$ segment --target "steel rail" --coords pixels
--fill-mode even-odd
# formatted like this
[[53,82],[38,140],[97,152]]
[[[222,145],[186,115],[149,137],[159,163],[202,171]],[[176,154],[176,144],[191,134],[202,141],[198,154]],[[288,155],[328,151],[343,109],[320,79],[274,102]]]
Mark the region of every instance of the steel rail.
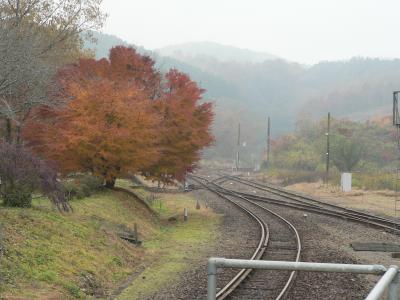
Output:
[[[386,230],[400,234],[400,224],[389,219],[376,216],[354,210],[331,204],[309,197],[290,192],[274,187],[274,188],[247,180],[240,178],[230,176],[230,179],[237,182],[260,189],[287,199],[297,202],[297,204],[291,203],[280,199],[276,199],[269,197],[252,195],[246,193],[242,193],[257,199],[254,200],[273,202],[278,205],[291,206],[294,208],[302,209],[306,210],[323,214],[327,214],[363,223],[366,223],[374,226],[383,228]],[[293,197],[298,197],[318,204],[311,204],[295,198]],[[322,207],[323,205],[330,207],[330,209]]]
[[[255,201],[270,203],[275,205],[287,207],[310,212],[323,215],[344,219],[350,221],[366,224],[382,229],[395,234],[400,234],[400,229],[380,223],[368,220],[364,219],[366,218],[350,216],[344,213],[319,207],[319,208],[310,207],[306,205],[291,203],[293,202],[288,202],[283,200],[279,200],[263,196],[258,196],[251,194],[236,192]],[[224,193],[230,194],[232,190],[225,190]]]
[[[299,198],[316,203],[319,205],[324,205],[333,208],[345,211],[347,213],[365,217],[371,219],[378,220],[389,223],[393,225],[400,226],[400,223],[381,217],[366,213],[356,210],[328,203],[314,198],[310,196],[304,195],[293,191],[289,191],[281,187],[274,186],[269,184],[263,184],[245,179],[237,177],[232,176],[228,176],[230,179],[255,187],[259,189],[268,191],[272,193],[272,190],[276,194],[282,196],[298,197]],[[293,200],[300,200],[293,198]]]
[[[220,197],[232,203],[244,211],[252,218],[256,220],[259,225],[261,229],[261,237],[257,247],[252,255],[251,260],[259,260],[264,253],[269,242],[269,237],[270,235],[268,226],[262,220],[249,210],[243,206],[236,202],[231,200],[225,195],[208,187],[206,183],[205,185],[201,180],[208,182],[208,180],[197,176],[192,175],[190,178],[204,187],[209,190],[216,194]],[[216,295],[218,300],[224,299],[230,295],[240,284],[244,280],[248,277],[252,270],[253,269],[241,269]]]
[[[273,215],[282,221],[289,226],[289,227],[293,232],[295,236],[296,240],[297,249],[295,262],[299,262],[301,253],[301,240],[298,232],[294,225],[286,219],[273,211],[255,202],[248,197],[234,191],[229,191],[216,184],[215,181],[209,181],[206,179],[196,176],[191,175],[193,181],[195,177],[200,178],[215,187],[214,189],[210,188],[207,184],[201,184],[205,187],[210,190],[219,195],[223,195],[228,193],[229,195],[234,196],[252,204],[253,205]],[[275,299],[278,300],[282,299],[289,289],[295,278],[296,271],[292,271],[289,277],[284,286],[281,290],[279,294]],[[236,284],[234,288],[230,288],[230,293],[240,284]],[[219,292],[217,295],[217,299],[224,299],[227,295],[223,298],[219,298]]]

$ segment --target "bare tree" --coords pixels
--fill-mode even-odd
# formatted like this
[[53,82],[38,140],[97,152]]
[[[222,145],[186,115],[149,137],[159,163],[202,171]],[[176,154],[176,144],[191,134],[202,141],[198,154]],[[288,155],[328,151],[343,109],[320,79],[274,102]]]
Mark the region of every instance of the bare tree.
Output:
[[54,90],[56,86],[53,81],[57,68],[61,65],[75,61],[78,57],[83,55],[81,34],[100,27],[104,21],[105,15],[101,13],[100,8],[101,0],[0,0],[0,119],[3,119],[5,136],[6,140],[10,142],[19,142],[21,129],[26,121],[32,114],[37,107],[44,105],[51,106],[58,105],[57,97],[51,97],[56,94]]
[[36,189],[40,189],[51,201],[59,210],[65,211],[69,211],[70,207],[65,198],[61,184],[57,180],[57,174],[49,164],[38,158],[22,145],[11,144],[4,142],[0,142],[0,176],[1,180],[0,191],[0,196],[3,200],[3,204],[8,206],[27,207],[31,206],[32,194]]

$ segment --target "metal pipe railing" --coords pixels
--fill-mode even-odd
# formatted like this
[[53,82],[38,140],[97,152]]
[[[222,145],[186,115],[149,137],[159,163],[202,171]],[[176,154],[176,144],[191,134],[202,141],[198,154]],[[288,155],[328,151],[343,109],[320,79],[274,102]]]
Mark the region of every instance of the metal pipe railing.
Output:
[[399,275],[398,274],[398,266],[390,266],[388,269],[382,265],[368,265],[346,264],[322,263],[299,262],[277,261],[249,260],[217,258],[210,258],[208,262],[208,300],[215,300],[217,287],[216,283],[217,277],[217,268],[263,269],[276,270],[299,271],[324,272],[346,273],[365,274],[383,275],[366,299],[371,300],[378,300],[386,289],[389,288],[388,297],[389,300],[398,300]]
[[394,279],[398,276],[398,267],[396,266],[390,266],[388,270],[386,272],[381,278],[370,292],[365,300],[371,300],[380,299],[387,288],[389,287],[388,298],[388,299],[392,300],[394,299],[398,299],[397,292],[398,288],[398,284],[392,284],[394,283]]

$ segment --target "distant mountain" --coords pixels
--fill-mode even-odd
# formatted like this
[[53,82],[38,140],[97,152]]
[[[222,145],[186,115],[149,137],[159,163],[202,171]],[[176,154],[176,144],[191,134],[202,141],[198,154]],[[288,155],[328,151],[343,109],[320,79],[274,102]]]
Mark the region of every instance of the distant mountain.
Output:
[[224,79],[204,71],[191,64],[188,64],[172,57],[162,56],[157,53],[127,42],[117,36],[98,32],[91,32],[95,42],[85,41],[84,46],[85,48],[94,50],[96,59],[107,58],[109,54],[109,50],[113,47],[121,45],[134,47],[141,53],[151,56],[156,62],[156,67],[163,71],[167,71],[172,68],[176,68],[183,72],[188,74],[203,88],[207,90],[207,97],[211,98],[213,97],[226,96],[231,97],[235,95],[236,93],[235,87],[227,83]]
[[259,63],[268,60],[278,59],[277,56],[267,53],[254,51],[220,44],[211,42],[193,42],[189,43],[186,43],[164,47],[156,50],[155,51],[161,55],[173,57],[173,58],[187,62],[187,61],[197,57],[203,57],[201,56],[211,57],[222,62],[228,62],[233,61],[240,62]]
[[90,49],[94,50],[96,58],[97,59],[105,58],[108,57],[109,51],[112,47],[119,45],[128,46],[132,46],[127,42],[120,38],[114,35],[107,34],[98,32],[93,32],[91,33],[95,41],[96,42],[92,42],[87,40],[84,41],[84,46],[86,49]]
[[[154,52],[139,48],[140,52],[150,55],[157,62],[157,66],[162,72],[174,67],[190,75],[202,88],[206,89],[205,100],[214,102],[216,114],[213,131],[216,137],[216,145],[205,152],[207,157],[216,158],[234,159],[236,150],[237,123],[241,122],[242,140],[247,143],[241,154],[241,160],[249,162],[260,157],[266,143],[266,117],[271,116],[273,138],[294,129],[299,119],[318,118],[330,112],[334,118],[346,117],[350,119],[363,120],[390,113],[392,91],[400,89],[400,60],[386,60],[363,58],[355,58],[347,61],[329,62],[322,62],[313,66],[306,66],[280,59],[272,55],[211,43],[188,43],[164,48]],[[128,43],[114,36],[97,33],[96,57],[106,57],[110,48],[117,45],[128,45]],[[86,46],[93,48],[93,44]]]
[[383,115],[390,114],[392,92],[399,89],[400,85],[400,59],[395,59],[389,60],[366,58],[354,58],[346,61],[330,62],[320,63],[311,67],[301,78],[301,86],[309,90],[303,95],[307,97],[306,101],[302,108],[303,111],[311,111],[314,117],[318,117],[324,115],[329,111],[337,117],[346,117],[350,119],[369,119],[375,115]]

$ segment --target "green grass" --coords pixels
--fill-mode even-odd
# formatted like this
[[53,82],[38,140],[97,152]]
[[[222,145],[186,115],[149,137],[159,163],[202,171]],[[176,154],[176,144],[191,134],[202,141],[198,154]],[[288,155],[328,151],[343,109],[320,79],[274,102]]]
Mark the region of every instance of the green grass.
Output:
[[395,181],[396,175],[393,173],[385,173],[353,173],[352,178],[352,186],[360,188],[366,190],[395,190],[396,186],[395,185]]
[[133,280],[131,284],[117,299],[120,300],[126,300],[141,299],[149,296],[155,292],[160,288],[167,286],[179,278],[180,273],[189,269],[192,262],[200,257],[203,250],[214,244],[217,238],[216,228],[221,218],[206,209],[195,210],[195,201],[187,196],[182,195],[178,196],[171,196],[164,198],[167,208],[161,215],[166,216],[173,211],[182,212],[180,217],[182,217],[184,207],[189,207],[189,219],[187,223],[182,222],[173,227],[164,227],[161,234],[155,239],[149,242],[145,243],[144,247],[156,257],[158,258],[151,264],[138,276]]
[[[113,291],[123,284],[140,267],[151,263],[152,267],[145,270],[143,276],[153,280],[152,288],[160,287],[173,278],[167,273],[171,270],[180,271],[185,269],[185,265],[177,261],[188,255],[191,243],[197,247],[215,236],[214,231],[219,218],[210,211],[204,210],[194,211],[194,199],[184,196],[167,195],[161,199],[163,206],[159,218],[150,213],[140,202],[120,192],[105,191],[84,199],[72,201],[74,213],[62,214],[53,210],[46,199],[35,199],[32,208],[24,209],[0,207],[0,223],[4,252],[0,262],[0,299],[91,299],[93,294],[98,298],[106,298]],[[143,241],[143,247],[137,247],[119,239],[116,234],[123,227],[133,228],[136,222],[138,225],[140,237]],[[181,213],[184,207],[191,207],[192,214],[188,223],[179,222],[171,224],[164,220],[172,214]],[[147,279],[141,286],[134,280],[135,289],[138,293],[142,289],[148,292]],[[140,191],[145,197],[147,192]],[[132,292],[129,288],[125,294]]]
[[[147,235],[157,231],[157,227],[140,219],[133,214],[135,205],[132,200],[119,193],[106,192],[83,200],[73,202],[74,213],[64,215],[47,207],[44,201],[37,201],[37,206],[31,209],[11,209],[1,208],[0,213],[3,230],[5,251],[0,272],[2,280],[2,293],[8,295],[29,296],[31,292],[38,289],[45,292],[48,288],[64,294],[66,289],[71,298],[84,297],[79,287],[84,288],[80,278],[82,273],[89,272],[94,274],[95,281],[106,290],[111,288],[131,273],[141,252],[116,238],[115,232],[118,225],[132,227],[134,222],[142,223],[143,234]],[[123,262],[116,265],[114,257],[118,257]]]

